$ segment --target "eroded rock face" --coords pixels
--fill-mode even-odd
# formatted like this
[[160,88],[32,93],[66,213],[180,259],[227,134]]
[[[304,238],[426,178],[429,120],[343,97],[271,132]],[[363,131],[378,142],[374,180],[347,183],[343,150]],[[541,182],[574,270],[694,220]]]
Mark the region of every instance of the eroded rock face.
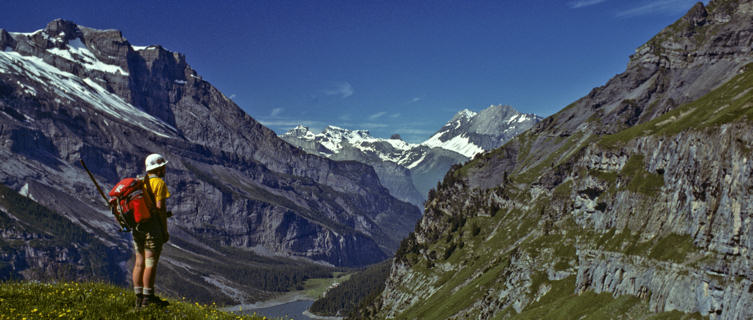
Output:
[[[162,153],[170,162],[166,179],[172,194],[168,204],[176,216],[170,220],[175,236],[220,255],[211,248],[224,246],[254,251],[273,256],[298,257],[319,263],[342,266],[360,266],[381,261],[395,251],[401,238],[412,230],[420,214],[418,208],[391,197],[371,167],[353,162],[338,162],[305,153],[283,141],[244,112],[191,68],[183,55],[155,46],[134,48],[118,30],[94,30],[63,20],[55,20],[42,30],[29,34],[0,32],[0,96],[0,182],[17,190],[29,184],[29,193],[40,203],[60,210],[127,255],[128,237],[113,231],[114,223],[99,203],[98,194],[77,160],[83,159],[106,190],[121,178],[142,173],[144,157],[153,152]],[[167,252],[164,260],[178,270],[185,264]]]
[[[714,319],[748,319],[753,317],[753,240],[752,195],[753,185],[752,132],[750,119],[743,115],[751,106],[749,77],[750,45],[753,39],[753,4],[749,1],[712,1],[708,6],[696,5],[686,16],[637,50],[625,71],[574,104],[538,124],[535,129],[492,152],[450,172],[433,198],[428,199],[425,213],[417,228],[400,247],[384,292],[376,304],[383,310],[378,316],[413,317],[441,313],[441,318],[502,318],[558,306],[557,301],[582,303],[600,292],[631,307],[629,316],[638,318],[669,311],[695,313]],[[678,113],[656,118],[679,107]],[[454,293],[464,293],[471,298],[461,298]],[[711,92],[714,98],[698,99]],[[728,110],[733,104],[741,109]]]

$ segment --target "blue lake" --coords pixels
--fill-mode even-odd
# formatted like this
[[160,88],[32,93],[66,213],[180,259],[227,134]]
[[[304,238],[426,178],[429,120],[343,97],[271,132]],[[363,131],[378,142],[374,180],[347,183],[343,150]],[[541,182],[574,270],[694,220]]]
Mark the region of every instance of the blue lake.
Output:
[[243,310],[243,314],[252,314],[255,312],[259,315],[265,316],[268,318],[279,318],[300,320],[298,319],[308,320],[312,319],[302,314],[313,304],[313,300],[299,300],[295,301],[270,307],[254,309]]

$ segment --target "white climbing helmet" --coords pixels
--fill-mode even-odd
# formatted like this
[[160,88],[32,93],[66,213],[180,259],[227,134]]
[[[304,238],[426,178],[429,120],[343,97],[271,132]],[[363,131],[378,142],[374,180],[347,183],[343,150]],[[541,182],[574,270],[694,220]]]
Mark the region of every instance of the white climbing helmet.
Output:
[[156,154],[151,154],[146,158],[145,163],[146,171],[149,171],[160,168],[166,165],[169,161],[165,160],[163,156],[155,153]]

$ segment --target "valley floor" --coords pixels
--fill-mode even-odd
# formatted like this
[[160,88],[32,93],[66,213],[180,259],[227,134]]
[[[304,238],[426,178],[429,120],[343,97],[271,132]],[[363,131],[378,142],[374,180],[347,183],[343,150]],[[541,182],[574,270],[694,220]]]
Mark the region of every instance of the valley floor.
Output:
[[[269,308],[299,301],[313,301],[320,298],[324,294],[331,288],[350,278],[350,274],[339,272],[335,272],[332,278],[317,278],[307,280],[303,290],[291,291],[269,300],[261,301],[253,303],[239,305],[223,308],[224,311],[235,312],[243,312],[246,310],[252,310]],[[338,317],[323,317],[312,314],[307,311],[306,316],[313,319],[342,319]]]

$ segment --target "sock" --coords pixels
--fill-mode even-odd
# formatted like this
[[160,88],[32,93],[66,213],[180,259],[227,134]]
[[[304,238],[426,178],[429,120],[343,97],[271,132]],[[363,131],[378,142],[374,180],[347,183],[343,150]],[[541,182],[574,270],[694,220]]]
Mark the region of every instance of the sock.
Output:
[[143,290],[143,288],[141,287],[133,287],[134,291],[135,294],[138,295],[142,294]]
[[145,288],[147,287],[143,288],[143,294],[146,296],[150,296],[154,295],[154,288]]

